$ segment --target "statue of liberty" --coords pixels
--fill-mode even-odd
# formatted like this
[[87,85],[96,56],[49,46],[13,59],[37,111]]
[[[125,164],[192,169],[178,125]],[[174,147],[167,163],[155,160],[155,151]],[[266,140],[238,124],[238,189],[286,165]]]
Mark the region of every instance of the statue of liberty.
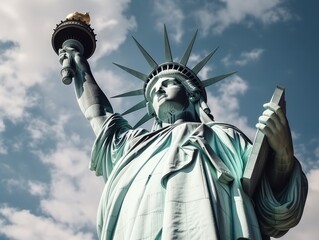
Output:
[[[215,121],[207,102],[206,87],[232,74],[226,74],[204,80],[199,79],[198,74],[215,52],[216,48],[193,68],[186,67],[196,36],[196,32],[179,62],[174,62],[172,55],[166,29],[164,27],[165,57],[164,63],[158,64],[138,41],[134,39],[139,49],[153,70],[148,75],[121,65],[116,65],[142,81],[141,88],[115,97],[124,97],[142,95],[144,99],[123,114],[113,112],[112,106],[96,82],[90,69],[87,59],[75,48],[64,46],[59,52],[60,62],[67,58],[74,70],[74,81],[77,99],[81,110],[90,123],[97,138],[93,146],[90,169],[104,178],[105,186],[99,205],[97,219],[97,228],[99,239],[105,240],[114,239],[217,239],[221,240],[238,239],[264,239],[282,236],[299,222],[302,214],[307,194],[307,181],[299,163],[294,154],[290,129],[284,112],[280,106],[271,102],[264,105],[265,109],[256,126],[264,133],[274,154],[267,159],[267,165],[254,195],[250,197],[243,190],[241,179],[252,148],[252,143],[240,130],[231,125]],[[122,116],[144,107],[148,112],[133,128]],[[155,119],[151,131],[144,130],[140,125],[151,119]]]

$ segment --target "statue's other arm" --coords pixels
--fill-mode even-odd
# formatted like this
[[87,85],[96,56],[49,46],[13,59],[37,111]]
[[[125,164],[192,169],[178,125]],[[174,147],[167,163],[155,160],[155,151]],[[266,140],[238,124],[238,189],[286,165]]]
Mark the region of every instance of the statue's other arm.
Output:
[[94,78],[89,65],[86,59],[74,48],[65,47],[62,49],[60,49],[59,54],[61,64],[65,58],[70,59],[70,63],[75,73],[74,80],[76,96],[78,101],[79,106],[86,119],[88,119],[92,127],[95,134],[97,135],[100,133],[102,126],[104,122],[113,112],[112,106],[105,95],[96,82]]
[[268,159],[265,176],[262,180],[259,186],[259,190],[255,196],[255,201],[256,211],[262,231],[266,235],[274,237],[280,237],[285,234],[288,230],[296,225],[300,221],[304,208],[308,190],[308,185],[307,180],[298,161],[294,156],[294,153],[291,134],[288,121],[284,112],[277,104],[271,102],[264,104],[265,110],[259,120],[259,122],[256,126],[266,135],[268,142],[274,153],[274,157]]
[[280,192],[286,185],[290,178],[296,160],[294,156],[294,153],[290,128],[289,127],[288,121],[283,111],[280,106],[272,102],[264,104],[265,110],[262,115],[259,119],[259,123],[255,126],[262,131],[266,136],[268,140],[270,146],[274,151],[274,158],[269,160],[271,161],[267,163],[267,172],[268,180],[274,192]]

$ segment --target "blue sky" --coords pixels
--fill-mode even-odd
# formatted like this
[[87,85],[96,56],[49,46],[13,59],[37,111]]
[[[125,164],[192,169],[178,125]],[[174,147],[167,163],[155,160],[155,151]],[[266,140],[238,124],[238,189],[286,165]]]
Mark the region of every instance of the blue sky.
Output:
[[[316,239],[319,233],[317,222],[319,215],[319,139],[316,127],[319,117],[317,111],[319,82],[317,78],[319,43],[317,8],[319,4],[314,1],[278,0],[153,0],[146,1],[110,0],[69,0],[28,0],[1,0],[0,41],[0,239],[95,239],[95,217],[100,195],[104,185],[102,179],[98,178],[88,169],[91,147],[94,140],[94,134],[78,108],[73,87],[63,85],[60,79],[58,58],[51,46],[51,36],[56,24],[72,11],[90,12],[92,25],[98,38],[96,53],[89,60],[96,79],[107,96],[113,96],[139,87],[140,81],[114,66],[112,61],[147,73],[151,70],[132,40],[132,34],[160,64],[164,59],[163,48],[163,23],[167,27],[174,59],[178,60],[182,55],[194,32],[198,29],[198,35],[189,64],[193,65],[215,47],[219,47],[218,52],[200,73],[201,79],[236,70],[237,74],[208,88],[208,103],[216,119],[236,125],[253,138],[255,131],[255,124],[262,111],[262,103],[268,102],[277,84],[286,87],[287,112],[294,139],[295,154],[301,162],[309,180],[309,194],[303,218],[298,226],[290,231],[283,239]],[[139,99],[110,99],[116,112],[123,112]],[[143,113],[142,111],[127,116],[128,121],[134,125]]]

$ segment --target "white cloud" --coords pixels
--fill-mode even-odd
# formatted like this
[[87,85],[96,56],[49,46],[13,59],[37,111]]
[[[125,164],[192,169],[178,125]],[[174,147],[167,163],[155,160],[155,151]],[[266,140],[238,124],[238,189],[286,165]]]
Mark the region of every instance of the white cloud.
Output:
[[317,192],[315,193],[319,194],[319,184],[318,186],[319,180],[319,169],[315,169],[311,170],[307,176],[310,187],[310,191]]
[[[68,114],[58,115],[56,119],[50,125],[43,120],[35,119],[28,129],[32,134],[32,128],[39,124],[40,128],[35,129],[36,134],[30,135],[34,137],[34,143],[29,144],[33,146],[35,153],[43,164],[47,165],[50,173],[50,184],[44,184],[37,182],[29,182],[29,186],[33,188],[29,190],[32,195],[37,195],[41,196],[40,203],[40,211],[51,217],[55,222],[69,226],[73,229],[80,229],[88,226],[94,229],[96,216],[96,211],[101,193],[104,185],[101,178],[97,178],[94,173],[89,171],[90,150],[92,143],[87,144],[88,140],[81,132],[79,137],[73,130],[68,129],[74,120]],[[37,149],[37,142],[46,137],[52,138],[56,145],[49,150]]]
[[[93,140],[89,141],[87,136],[80,132],[74,134],[75,129],[70,128],[74,121],[75,117],[71,117],[70,114],[61,114],[59,113],[54,120],[47,121],[36,117],[30,124],[27,129],[31,134],[32,140],[29,144],[42,163],[47,166],[50,174],[50,183],[44,183],[37,181],[29,181],[28,184],[30,194],[41,197],[40,200],[39,210],[47,215],[57,223],[69,226],[73,229],[80,229],[86,227],[94,229],[96,216],[96,212],[100,196],[104,186],[102,179],[96,177],[94,173],[89,171],[90,150]],[[42,149],[40,143],[47,138],[52,139],[55,144],[51,149]]]
[[234,60],[231,55],[228,55],[222,59],[222,63],[223,62],[225,66],[235,65],[240,66],[244,66],[251,62],[254,62],[259,60],[264,52],[264,49],[258,48],[256,48],[249,51],[243,52],[242,52],[238,58]]
[[247,118],[244,116],[240,115],[240,109],[239,96],[243,95],[247,91],[248,87],[247,82],[237,75],[234,75],[220,84],[218,88],[218,96],[214,96],[210,93],[208,93],[208,104],[211,109],[212,113],[214,116],[216,121],[220,121],[233,124],[234,125],[243,131],[246,135],[252,139],[255,135],[256,129],[249,126]]
[[[3,234],[11,239],[93,239],[92,232],[95,232],[97,206],[98,206],[100,196],[104,186],[103,180],[96,177],[94,173],[89,171],[90,148],[85,137],[74,137],[75,134],[71,131],[66,129],[69,124],[69,116],[64,115],[59,117],[55,124],[48,124],[42,119],[35,119],[32,126],[40,125],[39,129],[36,129],[36,134],[31,135],[33,139],[30,144],[34,152],[40,159],[43,164],[47,165],[50,175],[50,182],[46,183],[35,180],[31,180],[20,178],[5,179],[1,180],[2,184],[6,186],[8,191],[14,191],[21,189],[28,192],[35,197],[39,197],[40,204],[37,209],[37,215],[27,210],[21,210],[10,208],[0,207],[0,217],[6,221],[0,222],[0,235]],[[38,149],[37,143],[49,136],[56,142],[56,147],[52,146],[51,149]],[[47,231],[41,231],[40,226],[49,228]],[[34,237],[29,237],[31,233],[35,233]],[[38,223],[42,221],[42,225]],[[43,132],[46,131],[47,135]]]
[[177,42],[181,42],[184,33],[182,25],[185,18],[184,14],[180,6],[180,5],[179,1],[163,0],[154,0],[154,6],[153,10],[156,17],[157,18],[156,23],[157,26],[160,31],[163,31],[163,26],[165,23],[167,27],[169,32],[173,32],[174,33],[169,35],[173,36],[171,38]]
[[264,24],[269,24],[274,23],[280,21],[285,21],[291,18],[291,14],[283,6],[283,0],[221,0],[218,2],[210,2],[206,4],[200,9],[195,11],[195,16],[198,20],[205,34],[208,34],[211,30],[215,33],[221,33],[227,28],[233,24],[239,24],[245,22],[252,24],[248,21],[252,19],[256,20]]
[[[248,119],[240,114],[240,106],[239,99],[248,89],[248,83],[238,75],[234,75],[227,78],[220,83],[215,84],[218,95],[214,95],[206,89],[207,91],[208,106],[209,106],[214,117],[216,121],[219,121],[232,124],[234,125],[244,132],[248,137],[253,138],[257,130],[248,125]],[[207,64],[199,73],[199,77],[203,80],[212,77],[211,74],[213,67]],[[196,63],[202,59],[201,55],[195,54],[191,54],[189,61],[190,65]]]
[[37,196],[45,196],[48,190],[48,185],[44,183],[40,182],[37,182],[29,180],[28,183],[28,187],[30,194]]
[[319,150],[318,144],[319,140],[318,139],[304,140],[300,140],[304,138],[303,137],[302,135],[299,140],[298,138],[297,144],[294,144],[294,149],[295,155],[301,162],[303,167],[307,172],[311,170],[312,169],[318,169],[319,167],[319,157],[318,148]]
[[[25,111],[36,104],[38,100],[38,96],[30,89],[39,84],[46,84],[49,74],[58,73],[60,67],[58,63],[57,58],[51,46],[50,39],[55,25],[69,13],[75,11],[73,3],[60,0],[56,1],[51,0],[43,2],[35,1],[3,0],[1,3],[0,13],[2,17],[0,24],[1,31],[0,36],[0,41],[12,41],[15,43],[12,48],[2,53],[0,69],[0,115],[1,129],[4,129],[3,118],[13,121],[18,121],[23,119],[29,113]],[[79,0],[76,4],[78,7],[77,11],[91,11],[91,19],[92,25],[98,33],[98,44],[96,52],[93,58],[92,62],[118,48],[126,38],[127,32],[136,27],[135,18],[123,16],[123,12],[127,9],[130,0],[110,1],[89,1]]]
[[[54,27],[69,13],[75,11],[90,11],[92,27],[96,30],[98,42],[96,52],[90,61],[92,66],[102,57],[118,48],[125,40],[128,32],[137,27],[134,17],[123,15],[131,1],[127,0],[111,1],[90,1],[80,0],[75,3],[59,0],[35,1],[3,0],[1,4],[0,14],[4,17],[0,23],[0,42],[13,42],[10,49],[0,51],[0,131],[7,131],[4,120],[22,121],[26,131],[21,133],[25,136],[17,142],[10,140],[13,144],[8,149],[7,141],[0,141],[0,153],[5,154],[14,148],[17,152],[23,147],[29,147],[28,151],[34,153],[40,158],[41,164],[47,165],[50,173],[50,182],[41,182],[37,180],[19,179],[4,179],[0,181],[4,185],[11,188],[6,190],[21,188],[40,201],[36,214],[29,211],[6,207],[0,207],[0,234],[12,239],[93,239],[93,233],[95,229],[97,208],[104,185],[103,181],[88,169],[92,139],[87,140],[94,135],[87,136],[83,133],[74,132],[76,127],[84,130],[84,126],[76,126],[81,111],[76,107],[76,115],[74,108],[75,98],[73,90],[59,83],[59,67],[58,58],[52,49],[50,40]],[[48,148],[42,148],[44,140],[51,140],[52,145]],[[42,112],[35,116],[34,110]],[[52,99],[58,98],[54,104]],[[25,139],[31,140],[26,144]],[[107,85],[113,87],[114,83]]]
[[[210,73],[213,69],[213,67],[209,65],[205,65],[200,71],[198,74],[199,78],[202,80],[209,79],[207,78],[213,77],[209,75]],[[193,53],[192,53],[189,58],[189,60],[187,65],[191,68],[193,67],[203,59],[204,57],[199,54]]]
[[93,239],[92,233],[86,233],[76,230],[68,228],[64,225],[57,223],[52,219],[46,217],[36,216],[27,210],[19,210],[14,208],[10,208],[5,206],[0,206],[0,236],[3,235],[10,239],[17,240],[23,239],[44,240],[42,239],[51,240],[61,239],[78,240],[89,240]]
[[42,210],[49,215],[56,221],[66,224],[75,228],[79,228],[87,226],[95,226],[96,211],[101,193],[104,185],[101,178],[97,178],[94,173],[88,170],[89,160],[89,155],[87,151],[72,147],[63,147],[62,144],[53,152],[42,156],[42,161],[50,166],[51,174],[51,178],[52,178],[47,198],[42,199],[40,205]]
[[318,187],[319,179],[319,169],[312,169],[307,175],[308,182],[309,186],[308,195],[303,215],[301,220],[297,227],[290,230],[282,239],[292,240],[307,239],[318,239],[318,222],[319,210],[318,206],[319,198],[319,185]]
[[19,190],[21,189],[25,189],[25,187],[26,187],[24,182],[23,179],[19,178],[12,178],[8,179],[1,179],[1,181],[6,188],[7,191],[9,192],[13,192],[19,189]]
[[101,70],[94,72],[95,79],[96,78],[101,89],[102,89],[112,102],[112,106],[115,112],[121,111],[122,107],[127,104],[129,98],[110,98],[113,96],[121,94],[129,91],[138,89],[143,87],[143,83],[139,80],[124,71],[123,72],[123,77],[125,78],[118,77],[120,76],[115,74],[111,71]]
[[[0,55],[0,132],[7,130],[3,120],[25,121],[26,131],[20,134],[27,135],[32,140],[25,145],[22,140],[11,144],[16,151],[26,146],[40,157],[41,164],[48,166],[51,182],[45,183],[34,180],[21,179],[1,180],[13,189],[27,185],[29,193],[41,201],[36,214],[26,210],[0,206],[0,233],[10,239],[94,239],[91,232],[95,230],[96,211],[104,183],[87,169],[92,137],[75,131],[69,126],[78,124],[79,109],[75,105],[73,89],[58,84],[59,89],[53,84],[60,81],[58,73],[60,69],[57,58],[50,44],[50,38],[56,23],[71,11],[87,11],[91,13],[92,24],[97,34],[98,43],[96,51],[90,62],[93,67],[99,59],[119,47],[126,38],[127,32],[133,30],[137,26],[134,17],[123,15],[130,1],[126,0],[85,1],[81,0],[76,1],[76,6],[80,9],[74,9],[75,2],[58,0],[36,1],[6,0],[1,2],[0,14],[2,15],[0,40],[15,41],[13,47]],[[210,104],[216,119],[232,123],[249,135],[256,131],[247,125],[247,119],[239,114],[239,97],[247,91],[247,83],[237,75],[220,85],[218,97],[209,94]],[[175,42],[181,41],[183,34],[182,26],[185,16],[176,1],[156,1],[156,16],[160,19],[158,28],[162,31],[164,23],[168,24],[168,31],[173,33]],[[110,71],[94,71],[96,79],[101,79],[101,86],[109,96],[133,89],[136,82],[141,86],[138,81],[128,84]],[[273,0],[268,12],[259,17],[240,9],[238,19],[242,21],[251,16],[265,23],[284,20],[284,15],[288,14],[284,9],[280,12]],[[236,22],[232,17],[228,22],[223,18],[232,12],[228,2],[226,9],[221,9],[212,23],[207,26],[207,30],[216,29],[216,24],[221,23],[222,30]],[[54,140],[50,148],[42,149],[38,146],[47,138]],[[130,101],[112,100],[115,110],[119,109]],[[211,69],[208,65],[200,73],[203,79],[210,74]],[[8,147],[0,140],[0,153],[8,154]],[[36,116],[31,113],[31,107],[41,112],[41,116]],[[42,92],[35,93],[34,87],[39,87]],[[1,163],[2,170],[5,165]],[[14,171],[8,166],[8,170]]]
[[[73,135],[67,135],[65,131],[65,129],[66,125],[70,123],[72,121],[71,114],[72,113],[64,113],[62,110],[61,112],[57,112],[54,119],[51,119],[47,120],[41,117],[33,117],[29,120],[28,121],[28,125],[26,126],[26,130],[29,134],[30,138],[34,141],[28,143],[32,145],[49,138],[54,139],[60,142],[62,141],[67,143],[67,139],[72,141]],[[77,139],[77,137],[73,138]]]

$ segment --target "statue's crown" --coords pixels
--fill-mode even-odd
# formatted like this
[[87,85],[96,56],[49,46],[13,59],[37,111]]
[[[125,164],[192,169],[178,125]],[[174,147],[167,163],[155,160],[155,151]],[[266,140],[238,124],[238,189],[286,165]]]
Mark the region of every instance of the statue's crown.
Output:
[[[123,113],[121,114],[124,115],[133,112],[145,107],[150,104],[149,102],[151,99],[149,91],[156,82],[159,77],[177,77],[181,82],[186,81],[190,82],[192,86],[199,90],[200,95],[205,102],[207,101],[207,96],[205,88],[206,87],[215,83],[235,73],[233,72],[217,76],[201,81],[197,75],[218,49],[217,47],[212,51],[191,69],[186,66],[190,56],[196,38],[197,32],[196,31],[179,63],[173,61],[170,45],[165,24],[164,26],[164,35],[165,57],[165,62],[160,64],[159,65],[134,37],[133,38],[136,44],[146,60],[153,69],[148,75],[119,64],[113,63],[117,66],[134,76],[140,79],[144,82],[144,88],[139,89],[114,96],[112,97],[126,97],[131,96],[144,95],[144,99]],[[148,113],[135,125],[135,127],[140,126],[154,116]]]

